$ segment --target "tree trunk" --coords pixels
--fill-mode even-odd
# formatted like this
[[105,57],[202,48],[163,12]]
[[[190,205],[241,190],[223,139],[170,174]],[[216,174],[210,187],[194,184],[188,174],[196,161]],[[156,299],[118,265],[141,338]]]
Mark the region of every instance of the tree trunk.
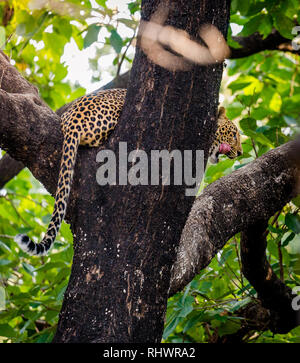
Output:
[[[74,257],[70,281],[66,291],[54,342],[160,342],[162,334],[170,281],[170,272],[175,259],[181,233],[194,199],[185,195],[185,186],[101,186],[97,185],[95,175],[99,166],[96,162],[96,150],[82,148],[77,159],[76,168],[68,214],[74,236]],[[222,65],[196,66],[190,72],[171,72],[150,62],[144,53],[138,47],[129,84],[126,103],[117,128],[104,148],[114,150],[118,159],[119,142],[127,141],[128,153],[135,149],[145,150],[148,156],[151,150],[204,150],[206,158],[215,131],[219,88],[222,75]],[[183,29],[197,39],[200,24],[213,23],[225,36],[228,28],[230,2],[226,0],[175,0],[172,5],[167,23],[177,28]],[[142,3],[142,20],[149,20],[160,1],[149,0]]]

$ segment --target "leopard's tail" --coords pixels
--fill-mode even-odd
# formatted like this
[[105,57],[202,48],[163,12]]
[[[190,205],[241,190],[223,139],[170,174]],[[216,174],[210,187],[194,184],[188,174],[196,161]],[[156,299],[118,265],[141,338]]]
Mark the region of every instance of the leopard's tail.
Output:
[[54,243],[56,237],[65,215],[73,177],[74,166],[76,161],[77,152],[79,144],[80,138],[79,134],[75,132],[66,135],[64,139],[62,156],[60,169],[56,193],[53,213],[46,234],[40,243],[35,243],[26,235],[22,234],[18,234],[15,239],[21,249],[30,255],[40,256],[42,255],[46,255]]

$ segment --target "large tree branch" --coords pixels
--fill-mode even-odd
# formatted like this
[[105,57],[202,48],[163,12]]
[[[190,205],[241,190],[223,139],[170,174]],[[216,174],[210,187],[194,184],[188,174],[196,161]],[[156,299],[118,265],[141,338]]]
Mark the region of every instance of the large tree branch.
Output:
[[[59,166],[61,145],[63,137],[60,127],[60,118],[39,98],[37,89],[23,78],[13,66],[9,63],[9,59],[1,51],[0,56],[0,110],[1,114],[0,133],[0,147],[9,153],[15,159],[24,163],[24,165],[29,167],[32,172],[45,186],[53,194],[56,187],[56,178]],[[56,172],[53,172],[53,167]]]
[[245,230],[255,223],[269,218],[299,192],[300,144],[299,140],[290,142],[270,151],[255,161],[229,175],[222,178],[207,187],[204,191],[195,201],[183,231],[178,252],[177,260],[173,267],[170,291],[171,295],[182,289],[198,273],[207,266],[214,256],[232,236],[241,231]]
[[[259,299],[253,299],[251,302],[234,312],[232,315],[242,318],[240,327],[238,331],[232,334],[224,335],[222,336],[216,335],[214,343],[243,343],[249,341],[254,334],[256,332],[261,332],[269,330],[272,325],[272,316],[269,310],[263,307]],[[254,340],[257,336],[253,336]]]
[[241,232],[241,252],[242,270],[243,274],[255,289],[258,297],[250,303],[235,312],[236,315],[245,319],[241,321],[241,327],[236,333],[218,337],[217,342],[224,343],[242,342],[248,337],[252,335],[254,331],[264,331],[269,330],[275,333],[285,334],[300,324],[300,310],[294,310],[292,302],[295,297],[291,288],[286,285],[281,279],[277,277],[267,259],[266,253],[267,241],[266,242],[268,220],[264,220],[252,225],[249,225],[246,230]]
[[267,226],[267,221],[261,221],[249,226],[246,230],[242,232],[241,239],[241,251],[242,269],[245,276],[255,289],[262,304],[266,308],[270,311],[270,318],[268,326],[271,331],[275,333],[286,333],[300,324],[300,311],[293,310],[292,305],[292,301],[295,296],[290,288],[276,276],[267,260],[266,253],[266,249],[267,245],[265,233]]
[[257,53],[266,50],[274,50],[294,53],[300,55],[300,50],[293,49],[291,42],[291,40],[284,37],[274,28],[271,33],[264,39],[262,35],[257,32],[247,37],[233,36],[232,39],[238,43],[242,48],[230,48],[231,52],[230,59],[243,58]]

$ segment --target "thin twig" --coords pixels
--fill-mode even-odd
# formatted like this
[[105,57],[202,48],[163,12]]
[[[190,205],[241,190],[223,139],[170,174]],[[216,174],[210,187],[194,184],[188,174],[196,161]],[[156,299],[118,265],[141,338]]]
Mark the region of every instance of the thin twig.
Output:
[[127,52],[132,43],[132,42],[136,35],[136,29],[134,29],[134,34],[129,43],[128,43],[126,48],[122,56],[118,65],[118,67],[116,76],[117,78],[120,74],[122,64],[125,58]]

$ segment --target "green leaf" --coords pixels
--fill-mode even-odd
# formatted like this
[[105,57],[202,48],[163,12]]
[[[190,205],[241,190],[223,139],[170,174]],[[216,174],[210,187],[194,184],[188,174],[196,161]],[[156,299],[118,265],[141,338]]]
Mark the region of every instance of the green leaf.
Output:
[[252,287],[250,286],[252,285],[248,284],[245,286],[237,292],[237,295],[241,295]]
[[300,220],[299,215],[288,213],[285,217],[285,222],[286,226],[296,234],[299,234],[300,232]]
[[67,285],[66,285],[62,287],[59,291],[57,295],[57,299],[58,301],[62,301],[66,290],[67,289]]
[[13,262],[11,260],[5,259],[0,259],[0,266],[6,266],[11,264]]
[[84,48],[86,48],[90,46],[92,44],[98,40],[99,30],[100,32],[101,27],[96,24],[89,25],[87,33],[84,38]]
[[241,323],[235,320],[228,319],[226,322],[227,323],[221,324],[222,325],[218,328],[218,332],[221,337],[225,335],[228,335],[236,333],[240,328],[240,325]]
[[249,303],[253,301],[252,300],[250,297],[246,297],[246,298],[239,301],[234,302],[231,306],[230,311],[233,312],[234,312],[249,304]]
[[5,290],[4,288],[0,286],[0,311],[3,310],[5,310],[6,306],[6,297]]
[[269,107],[272,111],[277,112],[277,113],[281,111],[280,110],[282,105],[282,100],[280,94],[277,92],[275,92],[272,97],[270,102]]
[[241,129],[246,132],[248,130],[255,130],[257,126],[256,122],[257,121],[253,118],[248,117],[243,119],[239,122]]
[[8,244],[6,244],[0,240],[0,248],[3,252],[7,252],[11,254],[12,253],[11,249],[6,245]]
[[58,61],[60,61],[59,60],[63,53],[66,42],[66,38],[55,33],[44,32],[43,36],[43,40],[45,44],[45,45],[50,53],[52,58]]
[[25,262],[22,262],[22,265],[25,271],[32,276],[34,276],[35,268],[31,265]]
[[191,317],[187,322],[185,326],[184,325],[183,333],[185,333],[192,328],[193,328],[193,326],[199,322],[203,321],[202,320],[202,313],[197,313],[196,315]]
[[274,147],[270,140],[267,137],[260,133],[256,133],[253,131],[249,129],[247,129],[246,131],[245,129],[245,134],[249,136],[255,140],[256,141],[262,144],[271,147],[269,148],[273,148]]
[[223,252],[221,257],[220,260],[220,264],[224,264],[232,254],[233,252],[233,250],[231,249],[228,250]]
[[300,100],[300,94],[298,93],[284,100],[282,108],[284,109],[286,113],[290,111],[292,112],[295,111],[298,113]]
[[50,343],[52,341],[54,333],[52,332],[46,331],[48,332],[43,333],[37,338],[36,343]]
[[258,28],[259,33],[263,35],[263,38],[265,38],[271,33],[273,26],[273,24],[272,17],[268,15],[264,15],[264,16],[261,23]]
[[[250,19],[244,26],[242,33],[243,36],[248,36],[258,31],[259,26],[260,26],[264,19],[264,16],[260,15],[257,15]],[[246,3],[248,3],[248,1],[243,1]]]
[[22,36],[24,36],[26,33],[26,23],[19,23],[16,28],[16,34]]
[[187,296],[184,301],[183,303],[178,302],[178,312],[177,316],[180,317],[185,317],[190,313],[193,311],[193,307],[194,299],[192,296]]
[[294,37],[293,33],[292,35],[292,30],[295,25],[292,19],[289,18],[280,12],[277,12],[273,14],[273,18],[276,29],[280,32],[281,35],[289,39],[293,39]]
[[233,13],[237,12],[238,8],[238,5],[239,1],[237,0],[232,0],[231,3],[231,12]]
[[82,37],[81,32],[79,32],[77,28],[73,25],[73,37],[76,43],[79,50],[82,50],[84,47],[84,39]]
[[275,228],[274,226],[270,225],[269,224],[268,228],[271,232],[282,235],[283,234],[286,232],[284,231],[283,230],[279,228]]
[[236,6],[237,10],[243,15],[246,15],[248,11],[250,5],[250,1],[241,0],[237,0],[238,4]]
[[97,3],[104,8],[107,8],[106,1],[108,0],[96,0]]
[[239,80],[233,81],[233,82],[229,84],[228,88],[229,88],[234,92],[239,91],[237,90],[241,90],[248,86],[250,83],[251,85],[251,80],[247,81],[243,81],[243,79],[237,79]]
[[111,46],[113,47],[117,54],[119,54],[121,52],[123,45],[123,41],[119,34],[118,33],[114,28],[111,32],[110,41]]
[[67,67],[62,64],[58,63],[56,66],[55,71],[55,75],[54,80],[55,82],[59,82],[63,80],[67,75],[68,74],[68,70]]
[[163,339],[165,340],[174,330],[178,324],[182,321],[182,318],[178,317],[174,317],[170,322],[165,328],[163,335]]
[[201,293],[205,294],[208,293],[211,289],[213,285],[212,282],[208,281],[203,281],[200,286],[200,289]]
[[139,1],[135,1],[135,2],[128,3],[128,9],[130,10],[131,14],[133,14],[139,10],[140,10],[140,0]]
[[4,27],[2,26],[0,26],[0,48],[3,49],[5,45],[6,39],[6,32]]
[[128,27],[132,29],[136,29],[136,28],[138,24],[138,22],[134,20],[130,19],[122,18],[118,18],[118,22],[122,23]]
[[256,93],[262,92],[261,91],[263,87],[263,83],[258,79],[252,76],[247,75],[249,76],[241,76],[236,80],[231,83],[230,83],[228,87],[234,92],[238,90],[244,90],[245,95],[249,95],[253,96]]
[[293,199],[292,198],[292,202],[296,207],[300,208],[300,195],[299,195]]
[[289,254],[293,254],[298,255],[300,254],[300,235],[296,235],[293,240],[289,242],[288,246],[286,247]]
[[60,17],[56,17],[53,22],[53,28],[55,32],[63,36],[69,41],[72,35],[72,26],[68,20]]
[[0,327],[0,336],[4,337],[13,338],[17,336],[17,334],[13,328],[8,324],[1,324]]
[[295,238],[295,234],[296,233],[292,232],[291,233],[286,236],[288,237],[283,238],[281,242],[283,247],[287,246],[289,243],[290,242]]

